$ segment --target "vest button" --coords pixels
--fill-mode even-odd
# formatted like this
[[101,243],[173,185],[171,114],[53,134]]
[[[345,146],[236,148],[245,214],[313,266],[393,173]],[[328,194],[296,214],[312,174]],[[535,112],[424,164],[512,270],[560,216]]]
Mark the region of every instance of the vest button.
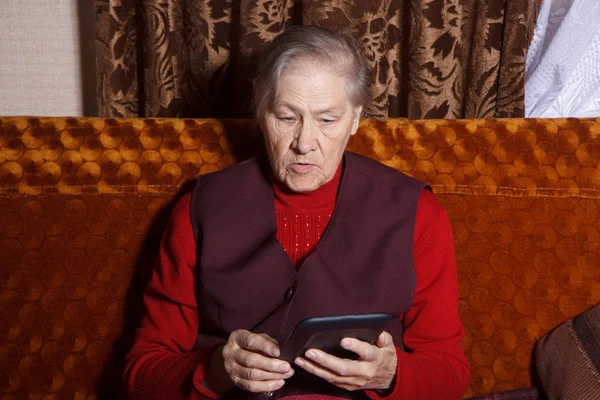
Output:
[[285,293],[285,299],[286,301],[290,299],[292,297],[293,293],[293,287],[291,287],[287,289]]

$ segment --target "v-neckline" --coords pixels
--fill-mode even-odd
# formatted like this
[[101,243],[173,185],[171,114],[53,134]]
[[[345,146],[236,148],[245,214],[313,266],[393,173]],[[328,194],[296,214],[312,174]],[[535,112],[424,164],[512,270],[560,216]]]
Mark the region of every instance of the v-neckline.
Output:
[[347,196],[344,195],[346,185],[346,172],[349,160],[345,151],[342,161],[342,171],[340,179],[338,194],[335,203],[330,220],[326,228],[314,249],[304,257],[303,261],[296,267],[296,266],[286,252],[283,246],[277,238],[277,226],[275,208],[274,194],[272,186],[270,186],[271,196],[270,206],[271,210],[269,214],[270,224],[274,227],[272,240],[275,240],[278,251],[282,252],[287,262],[287,268],[291,269],[295,276],[299,276],[305,268],[309,260],[315,256],[317,252],[322,252],[322,248],[326,246],[326,242],[331,235],[331,231],[339,225],[337,222],[341,217],[340,216],[343,212],[345,203],[344,200]]

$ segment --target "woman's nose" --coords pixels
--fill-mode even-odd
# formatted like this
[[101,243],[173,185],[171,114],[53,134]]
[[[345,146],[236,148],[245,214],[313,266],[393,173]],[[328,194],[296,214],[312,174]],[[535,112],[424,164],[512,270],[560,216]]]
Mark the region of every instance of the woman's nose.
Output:
[[298,135],[296,139],[296,150],[301,154],[305,154],[310,152],[316,150],[316,128],[312,122],[308,121],[302,123],[301,127],[299,129]]

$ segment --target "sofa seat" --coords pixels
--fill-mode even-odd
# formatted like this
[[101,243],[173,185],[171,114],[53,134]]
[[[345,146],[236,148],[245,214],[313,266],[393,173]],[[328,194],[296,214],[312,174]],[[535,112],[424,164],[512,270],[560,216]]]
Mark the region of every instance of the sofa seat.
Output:
[[[114,399],[122,395],[121,379],[123,358],[141,314],[141,293],[150,273],[160,239],[174,202],[191,187],[196,176],[221,169],[262,151],[259,130],[251,120],[132,119],[5,117],[0,118],[0,394],[2,399]],[[456,246],[460,291],[460,313],[467,332],[463,344],[471,364],[472,382],[466,397],[531,387],[531,351],[535,340],[560,323],[600,301],[600,119],[412,120],[400,119],[366,119],[349,144],[349,150],[366,155],[430,184],[451,218]]]

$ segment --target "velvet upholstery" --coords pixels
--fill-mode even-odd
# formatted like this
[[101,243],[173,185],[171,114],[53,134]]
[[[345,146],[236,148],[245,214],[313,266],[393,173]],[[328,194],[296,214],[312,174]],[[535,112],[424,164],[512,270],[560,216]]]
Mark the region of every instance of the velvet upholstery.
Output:
[[[119,392],[122,358],[131,340],[131,330],[139,321],[141,291],[151,270],[155,252],[174,200],[188,189],[193,177],[225,167],[262,149],[257,127],[248,120],[90,119],[6,118],[0,118],[0,399],[74,398],[79,399],[115,398]],[[447,209],[453,226],[458,260],[461,316],[466,329],[464,347],[472,367],[472,382],[467,397],[530,386],[531,351],[535,340],[564,320],[600,301],[600,150],[600,120],[408,120],[363,120],[348,149],[379,160],[428,183]]]
[[534,388],[528,388],[524,389],[519,389],[504,391],[503,392],[473,397],[467,400],[541,400],[542,398],[538,390]]

